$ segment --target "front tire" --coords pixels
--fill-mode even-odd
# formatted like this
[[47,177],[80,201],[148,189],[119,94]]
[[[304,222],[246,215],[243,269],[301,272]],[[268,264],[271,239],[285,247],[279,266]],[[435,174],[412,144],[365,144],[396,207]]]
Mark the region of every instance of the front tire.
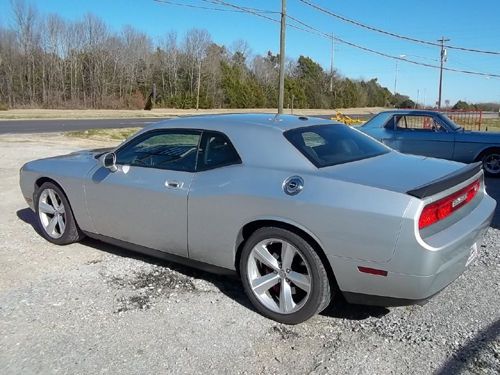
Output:
[[70,204],[63,191],[55,184],[51,182],[44,182],[35,193],[35,208],[39,225],[41,229],[42,236],[50,242],[59,245],[67,245],[78,241],[84,237],[78,227],[72,212]]
[[282,228],[269,227],[260,229],[253,233],[247,241],[242,251],[239,268],[243,284],[247,295],[257,310],[263,315],[278,322],[288,324],[297,324],[307,320],[327,307],[331,298],[330,284],[326,270],[319,256],[310,244],[297,234]]

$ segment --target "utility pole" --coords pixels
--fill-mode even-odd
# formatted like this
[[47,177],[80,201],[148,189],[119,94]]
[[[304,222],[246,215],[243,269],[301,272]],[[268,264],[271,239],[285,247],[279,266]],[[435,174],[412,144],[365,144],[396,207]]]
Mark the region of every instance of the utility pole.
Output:
[[284,70],[285,66],[285,42],[286,20],[286,0],[282,0],[281,22],[280,39],[280,59],[279,82],[279,87],[278,110],[278,114],[283,114],[284,92],[284,80],[285,74]]
[[397,86],[398,74],[399,60],[402,59],[403,59],[407,56],[404,54],[400,54],[399,57],[400,58],[396,60],[395,79],[394,84],[394,95],[396,95],[397,91]]
[[335,40],[333,32],[331,35],[331,56],[330,75],[330,89],[329,87],[330,92],[333,92],[333,78],[334,60],[334,42]]
[[393,90],[394,95],[396,95],[397,87],[398,70],[398,66],[399,60],[396,60],[395,78],[394,83],[394,92]]
[[199,110],[199,99],[200,95],[201,77],[201,57],[200,55],[198,66],[198,70],[197,89],[196,106],[196,110]]
[[438,105],[438,109],[442,108],[441,107],[442,97],[442,88],[443,68],[444,62],[446,62],[446,57],[447,53],[445,48],[444,43],[450,41],[450,39],[445,39],[444,36],[439,40],[437,41],[441,43],[440,64],[440,71],[439,84]]

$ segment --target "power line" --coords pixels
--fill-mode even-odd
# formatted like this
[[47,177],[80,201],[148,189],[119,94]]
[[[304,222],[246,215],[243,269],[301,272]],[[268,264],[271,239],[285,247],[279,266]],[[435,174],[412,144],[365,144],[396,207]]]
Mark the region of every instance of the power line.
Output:
[[[358,49],[390,59],[404,61],[411,64],[436,69],[440,69],[440,66],[416,61],[397,56],[392,55],[353,43],[339,37],[333,36],[315,28],[296,18],[287,14],[287,18],[302,26],[299,26],[290,23],[289,26],[295,29],[322,37],[329,40],[333,39],[338,42],[352,47]],[[222,0],[202,0],[202,1],[225,6],[238,10],[242,13],[246,13],[266,19],[275,23],[280,23],[280,21],[263,14],[259,13],[260,9],[243,7],[232,4]],[[443,70],[465,74],[482,76],[492,78],[500,78],[500,74],[477,72],[478,71],[463,70],[447,67],[443,67]]]
[[[189,4],[179,3],[169,0],[152,0],[159,3],[163,3],[171,5],[182,6],[199,9],[206,10],[224,11],[231,12],[242,13],[246,13],[254,15],[276,23],[280,23],[280,21],[276,19],[270,17],[261,13],[276,14],[280,14],[280,12],[259,9],[255,8],[245,7],[241,7],[224,1],[214,0],[200,0],[204,2],[221,5],[232,8],[234,9],[227,9],[198,6]],[[306,32],[310,32],[308,30],[298,26],[290,24],[289,26],[298,30]],[[316,35],[322,36],[322,35],[316,32]],[[287,18],[290,18],[287,14]]]
[[[184,3],[180,3],[176,1],[168,0],[152,0],[158,3],[166,4],[181,7],[193,8],[195,9],[226,12],[244,13],[246,11],[244,10],[232,9],[228,9],[215,7],[211,7]],[[257,12],[266,13],[280,13],[278,12],[264,10],[260,10],[255,8],[246,8],[246,7],[242,9],[252,9]],[[217,4],[216,2],[212,1],[204,1],[210,3]]]
[[[310,30],[304,30],[302,27],[301,30],[324,37],[324,38],[331,39],[333,38],[336,41],[364,51],[379,55],[391,59],[404,61],[412,64],[436,69],[441,69],[441,66],[425,63],[407,59],[404,57],[394,56],[359,45],[340,38],[326,33],[305,23],[294,17],[287,15],[287,17],[293,20],[301,25],[305,27]],[[500,74],[487,73],[443,67],[443,70],[467,74],[478,75],[482,76],[500,78]]]
[[235,9],[235,11],[244,12],[262,13],[273,14],[279,14],[282,12],[267,10],[249,7],[239,6],[219,0],[200,0],[207,3],[211,3],[217,5],[223,5]]
[[183,3],[179,3],[174,1],[166,0],[152,0],[158,3],[166,4],[171,5],[182,7],[192,8],[197,9],[215,11],[232,12],[232,10],[228,9],[209,7],[201,6]]
[[[298,27],[294,25],[290,25],[290,27],[314,34],[325,38],[331,40],[332,38],[336,41],[355,48],[381,56],[395,60],[399,60],[416,65],[436,69],[441,69],[440,66],[407,59],[403,57],[395,56],[353,43],[336,36],[333,36],[315,28],[296,18],[287,14],[287,17],[306,28]],[[478,72],[474,71],[443,67],[443,70],[472,75],[476,75],[494,78],[500,78],[500,74]],[[280,22],[275,20],[274,20],[276,22]]]
[[[298,0],[301,2],[315,9],[338,19],[372,31],[391,36],[397,38],[417,43],[441,47],[440,43],[424,40],[419,39],[383,30],[372,26],[367,25],[349,18],[342,16],[322,7],[307,0]],[[486,54],[495,55],[500,55],[500,51],[491,51],[478,49],[468,48],[458,46],[448,45],[443,46],[446,48],[470,52]]]

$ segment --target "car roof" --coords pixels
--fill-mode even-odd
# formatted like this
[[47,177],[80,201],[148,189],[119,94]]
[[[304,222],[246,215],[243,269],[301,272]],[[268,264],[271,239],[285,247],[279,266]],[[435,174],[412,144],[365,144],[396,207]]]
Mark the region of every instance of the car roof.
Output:
[[[257,129],[274,129],[283,132],[291,129],[313,125],[332,124],[334,121],[327,119],[312,117],[289,115],[279,115],[271,113],[247,113],[243,114],[229,114],[203,115],[180,117],[168,120],[158,122],[148,127],[148,130],[154,129],[171,128],[194,128],[212,130],[227,130],[229,127],[231,131],[240,130],[249,130],[253,131]],[[245,127],[235,128],[234,127],[245,125]]]
[[439,112],[432,110],[428,110],[408,109],[395,109],[393,110],[382,111],[378,114],[402,114],[423,115],[430,115],[439,114]]
[[287,130],[316,125],[323,125],[337,123],[331,120],[321,118],[287,115],[279,115],[268,113],[254,113],[250,114],[237,114],[203,115],[176,118],[152,124],[139,131],[135,136],[148,131],[166,129],[197,129],[222,132],[227,135],[246,164],[256,166],[263,166],[279,168],[310,169],[315,168],[282,134]]

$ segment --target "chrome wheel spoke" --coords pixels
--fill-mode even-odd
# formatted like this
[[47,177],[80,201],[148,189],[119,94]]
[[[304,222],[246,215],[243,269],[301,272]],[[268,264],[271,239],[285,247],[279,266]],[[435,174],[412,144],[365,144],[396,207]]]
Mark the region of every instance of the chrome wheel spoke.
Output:
[[58,215],[60,216],[57,216],[57,221],[59,228],[59,233],[62,234],[64,233],[65,229],[65,224],[64,219],[62,215]]
[[291,312],[295,307],[295,303],[292,297],[292,292],[290,284],[286,281],[284,279],[281,283],[279,302],[279,308],[281,312],[286,313]]
[[294,271],[290,271],[287,275],[288,279],[292,282],[299,288],[305,291],[305,292],[309,292],[310,290],[310,277],[307,275],[299,273]]
[[259,244],[254,250],[255,257],[261,262],[275,271],[279,271],[280,268],[277,259],[273,256],[271,254],[268,250],[265,245]]
[[252,287],[253,291],[257,294],[261,294],[264,293],[279,282],[280,278],[279,274],[274,273],[270,273],[268,274],[260,277],[252,281]]
[[51,189],[49,189],[48,192],[52,205],[56,210],[59,208],[59,204],[57,200],[55,192]]
[[291,268],[293,260],[295,256],[296,252],[295,248],[290,244],[287,242],[283,242],[282,245],[281,256],[282,264],[282,268],[286,270]]
[[45,202],[41,201],[40,200],[39,206],[39,210],[44,213],[49,214],[55,214],[56,210],[49,204]]
[[55,233],[55,227],[58,221],[56,216],[52,217],[54,218],[51,218],[46,228],[46,230],[48,234],[53,236]]

